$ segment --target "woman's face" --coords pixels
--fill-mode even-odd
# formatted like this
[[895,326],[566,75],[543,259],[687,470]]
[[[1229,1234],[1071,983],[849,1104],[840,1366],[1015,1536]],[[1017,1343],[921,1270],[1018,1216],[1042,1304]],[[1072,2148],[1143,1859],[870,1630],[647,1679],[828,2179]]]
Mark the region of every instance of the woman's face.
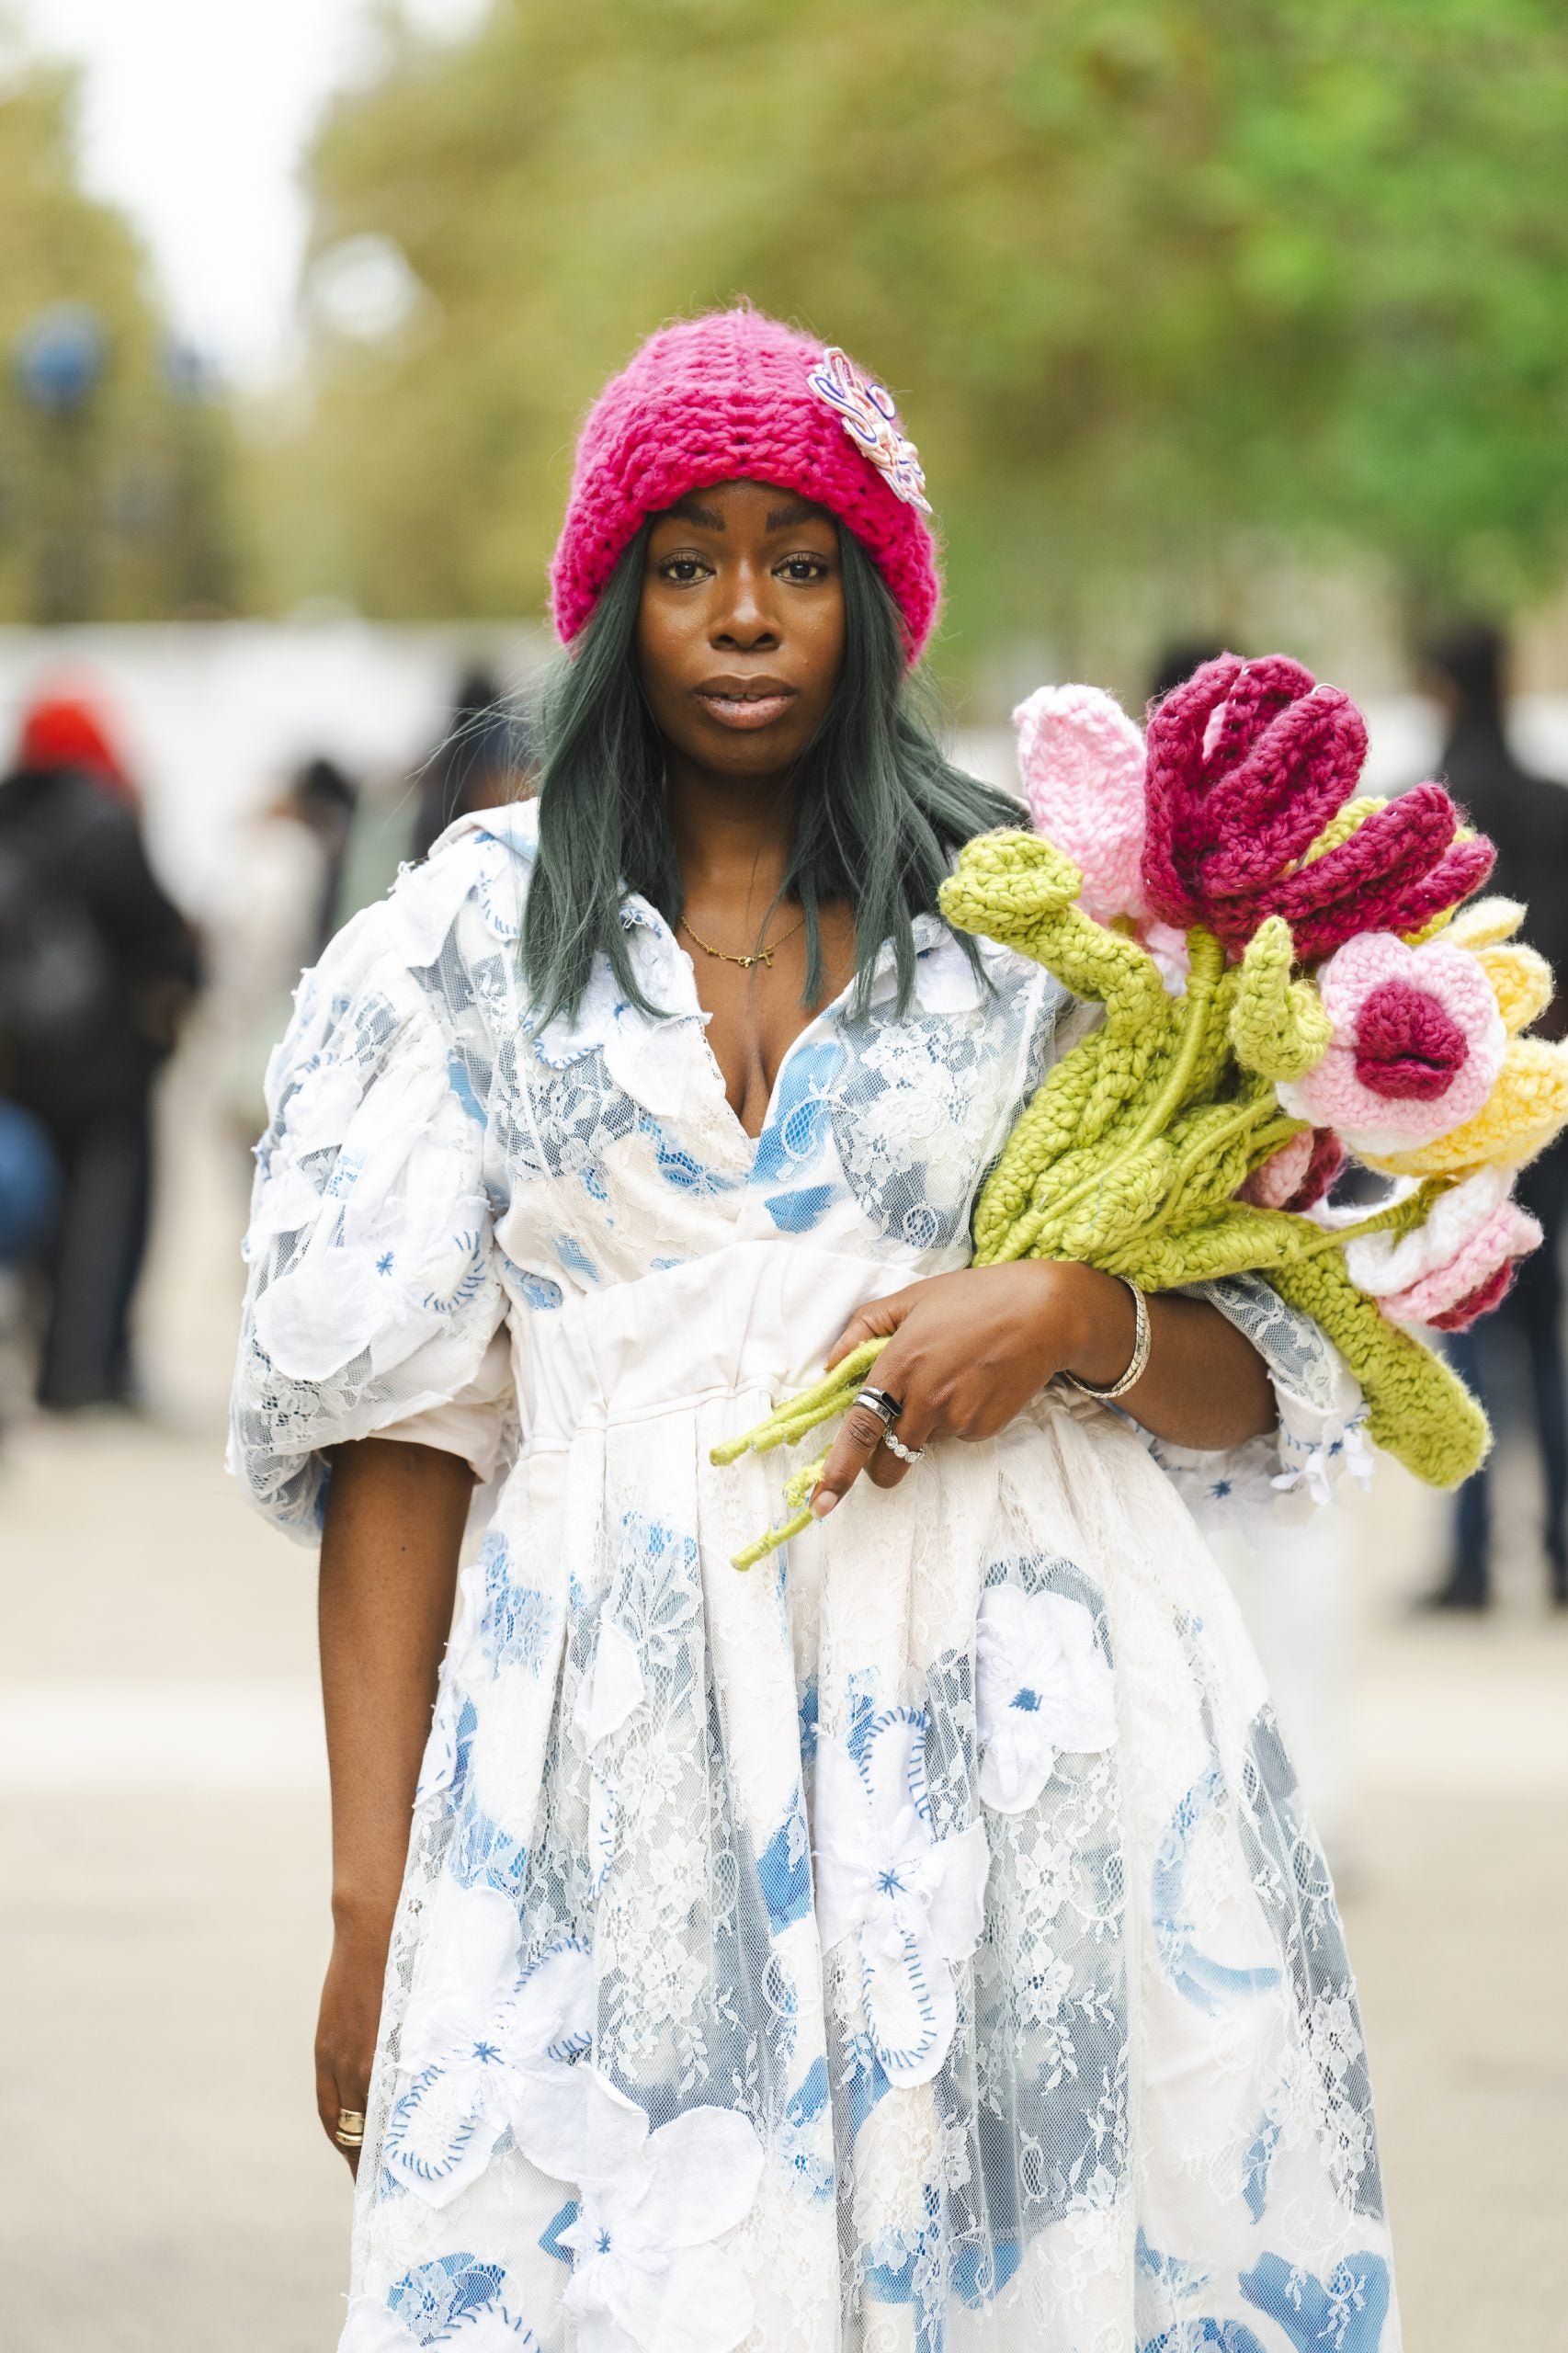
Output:
[[774,776],[790,767],[809,745],[827,711],[842,662],[845,631],[843,584],[836,524],[826,512],[791,492],[751,481],[736,481],[697,491],[654,519],[648,538],[636,642],[643,686],[656,724],[668,747],[708,770],[741,778]]

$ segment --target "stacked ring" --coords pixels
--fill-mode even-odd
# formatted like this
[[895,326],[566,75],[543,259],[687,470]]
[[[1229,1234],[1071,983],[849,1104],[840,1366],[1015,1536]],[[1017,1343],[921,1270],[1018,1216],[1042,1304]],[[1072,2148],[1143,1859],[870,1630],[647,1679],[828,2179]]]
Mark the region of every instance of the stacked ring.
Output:
[[882,1423],[886,1431],[902,1416],[903,1405],[884,1391],[869,1385],[858,1392],[854,1402],[869,1409]]
[[363,2146],[365,2118],[363,2112],[340,2109],[333,2138],[338,2146],[346,2150],[355,2150]]
[[885,1431],[881,1442],[896,1458],[906,1464],[915,1464],[923,1459],[924,1449],[904,1444],[892,1429]]

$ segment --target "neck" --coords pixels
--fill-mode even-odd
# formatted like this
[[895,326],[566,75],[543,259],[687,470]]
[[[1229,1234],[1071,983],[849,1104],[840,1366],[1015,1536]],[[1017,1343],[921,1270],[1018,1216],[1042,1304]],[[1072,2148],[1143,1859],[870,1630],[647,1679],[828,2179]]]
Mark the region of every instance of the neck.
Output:
[[667,764],[668,807],[677,860],[687,903],[732,907],[741,918],[759,918],[778,894],[794,845],[797,815],[795,790],[788,772],[743,779],[708,770],[671,749]]

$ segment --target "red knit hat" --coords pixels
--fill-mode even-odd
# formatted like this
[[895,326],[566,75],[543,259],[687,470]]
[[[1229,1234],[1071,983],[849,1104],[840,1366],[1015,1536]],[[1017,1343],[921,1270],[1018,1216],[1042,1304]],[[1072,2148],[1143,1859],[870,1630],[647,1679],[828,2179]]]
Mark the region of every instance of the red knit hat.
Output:
[[117,795],[133,802],[138,799],[136,789],[119,755],[95,706],[85,692],[66,689],[41,694],[25,711],[15,757],[17,767],[48,772],[69,767],[87,771]]
[[645,519],[696,490],[729,480],[755,480],[787,488],[829,510],[863,542],[901,610],[912,664],[919,656],[935,619],[941,589],[918,460],[886,392],[837,349],[826,348],[753,310],[743,308],[678,324],[653,334],[600,394],[580,435],[567,513],[551,567],[552,610],[560,637],[569,642],[587,620],[620,555]]

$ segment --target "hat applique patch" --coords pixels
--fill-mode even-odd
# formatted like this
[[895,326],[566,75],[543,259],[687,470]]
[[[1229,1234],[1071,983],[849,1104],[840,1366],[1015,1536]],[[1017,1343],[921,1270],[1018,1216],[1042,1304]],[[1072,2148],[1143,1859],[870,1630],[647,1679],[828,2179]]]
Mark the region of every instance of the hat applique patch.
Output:
[[883,385],[865,377],[842,349],[830,346],[808,372],[807,382],[812,393],[836,412],[842,427],[859,450],[884,474],[897,497],[926,514],[933,511],[925,494],[925,478],[915,446],[904,436],[894,403]]

